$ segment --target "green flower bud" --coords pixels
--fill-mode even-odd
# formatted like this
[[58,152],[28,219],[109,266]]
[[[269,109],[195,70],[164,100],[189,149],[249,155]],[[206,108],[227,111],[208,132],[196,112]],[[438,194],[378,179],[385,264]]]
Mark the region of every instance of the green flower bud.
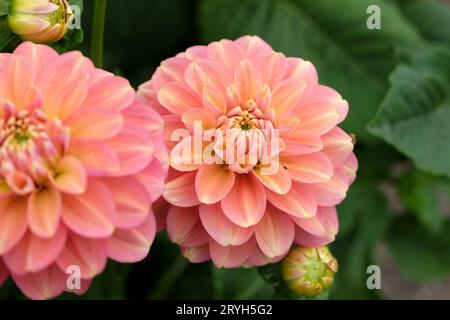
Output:
[[282,261],[282,276],[288,287],[293,291],[298,294],[311,297],[319,294],[331,287],[336,273],[338,270],[338,263],[326,246],[319,248],[308,248],[295,246]]
[[66,0],[12,0],[9,8],[8,21],[8,25],[12,32],[18,35],[25,41],[29,40],[38,43],[52,43],[61,39],[66,33],[70,22],[73,16],[71,8]]

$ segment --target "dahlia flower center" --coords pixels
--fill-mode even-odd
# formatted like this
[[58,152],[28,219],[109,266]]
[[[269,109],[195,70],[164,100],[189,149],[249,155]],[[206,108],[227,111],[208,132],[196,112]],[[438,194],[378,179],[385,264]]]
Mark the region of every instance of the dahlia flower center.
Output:
[[13,190],[23,190],[24,184],[33,182],[33,185],[38,185],[47,179],[48,170],[52,168],[67,147],[69,135],[68,129],[63,126],[59,119],[50,119],[38,108],[31,110],[19,110],[12,104],[7,102],[0,111],[2,117],[0,120],[0,178],[5,179]]
[[229,170],[239,173],[244,173],[248,172],[258,165],[270,163],[270,155],[274,153],[272,149],[272,141],[275,136],[275,131],[271,120],[264,119],[263,114],[254,101],[250,100],[242,106],[237,106],[228,112],[223,118],[218,120],[218,127],[216,131],[214,151],[219,160],[224,162],[227,166]]

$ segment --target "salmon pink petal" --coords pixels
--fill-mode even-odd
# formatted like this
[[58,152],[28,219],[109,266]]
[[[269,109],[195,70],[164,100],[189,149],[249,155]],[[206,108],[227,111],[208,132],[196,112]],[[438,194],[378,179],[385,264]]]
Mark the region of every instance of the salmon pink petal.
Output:
[[141,103],[135,100],[130,106],[125,109],[122,113],[128,124],[130,124],[141,127],[151,134],[156,136],[160,136],[160,132],[164,129],[164,123],[160,115],[154,110],[147,105]]
[[270,87],[266,84],[265,84],[259,88],[256,95],[255,100],[256,105],[257,103],[258,108],[265,112],[271,107],[272,95]]
[[69,52],[60,56],[49,65],[39,77],[37,81],[41,90],[42,94],[45,98],[44,110],[47,115],[57,117],[63,121],[70,116],[81,107],[87,94],[88,90],[86,76],[92,72],[93,66],[89,59],[84,58],[79,52]]
[[143,223],[146,219],[151,209],[151,198],[144,185],[136,178],[132,176],[126,176],[128,177],[108,178],[103,180],[103,181],[114,196],[115,205],[117,216],[116,227],[125,229],[128,228],[135,227]]
[[262,79],[264,83],[268,84],[269,86],[273,88],[282,80],[285,73],[286,63],[286,57],[281,53],[277,53],[264,51],[257,55],[255,59],[259,70],[261,70]]
[[297,183],[293,183],[291,188],[287,194],[281,195],[267,190],[267,198],[270,203],[274,206],[283,211],[293,216],[306,218],[308,217],[312,217],[316,214],[317,210],[317,203],[315,199],[313,194],[305,188],[303,188]]
[[192,263],[200,263],[205,262],[209,260],[211,260],[211,258],[209,250],[209,244],[193,247],[181,247],[181,251],[182,255]]
[[67,289],[66,287],[66,292],[70,292],[80,296],[86,293],[90,287],[93,281],[93,279],[81,279],[80,283],[80,287],[78,290],[77,288],[73,289]]
[[253,237],[245,243],[241,245],[235,246],[223,246],[218,243],[211,238],[209,242],[209,247],[211,258],[214,264],[218,268],[234,268],[242,266],[250,256],[255,249],[257,243]]
[[[71,142],[69,153],[72,156],[78,159],[83,165],[89,176],[107,176],[118,172],[120,168],[118,157],[106,143],[100,141],[90,140],[76,140]],[[108,162],[108,166],[103,165]],[[69,189],[71,185],[69,184]]]
[[160,91],[162,87],[166,84],[170,82],[182,82],[184,77],[185,71],[187,67],[191,62],[190,60],[182,57],[175,57],[164,60],[158,68],[152,77],[151,82],[152,86],[156,92]]
[[146,131],[139,127],[128,125],[126,123],[121,132],[111,139],[107,140],[107,144],[115,153],[119,160],[120,172],[122,176],[136,173],[148,166],[152,159],[153,154],[155,150],[152,141],[150,140]]
[[32,99],[30,95],[30,88],[34,88],[35,70],[32,66],[30,61],[25,57],[18,55],[11,55],[11,57],[2,64],[0,71],[2,75],[0,79],[0,98],[3,104],[6,101],[10,101],[15,103],[19,109],[24,109],[31,103]]
[[49,238],[54,236],[57,232],[61,216],[61,211],[62,201],[60,192],[52,186],[35,190],[28,199],[28,221],[31,231],[37,236],[44,238]]
[[273,174],[264,173],[263,167],[259,166],[255,167],[253,172],[255,177],[266,187],[272,191],[278,194],[286,194],[290,190],[292,181],[291,182],[291,177],[288,171],[284,167],[274,160],[272,160],[271,164],[278,168],[277,172]]
[[107,260],[106,239],[89,239],[70,233],[67,239],[65,247],[57,259],[57,263],[61,270],[67,270],[71,266],[78,266],[80,269],[82,279],[89,279],[94,277],[102,272],[106,265]]
[[38,300],[51,299],[63,293],[66,287],[67,274],[60,269],[55,263],[49,267],[39,272],[33,273],[28,273],[24,275],[18,275],[12,274],[13,279],[22,292],[31,299]]
[[323,245],[332,242],[334,240],[339,228],[338,216],[335,207],[319,207],[316,217],[309,219],[294,219],[294,221],[298,227],[296,227],[296,242],[302,245],[311,246]]
[[334,170],[332,162],[321,152],[316,153],[294,156],[281,157],[280,161],[284,167],[286,167],[291,178],[295,181],[306,183],[316,183],[325,182],[331,179]]
[[221,203],[222,209],[226,216],[234,223],[244,228],[255,225],[262,219],[266,206],[266,191],[260,182],[255,178],[250,175],[236,175],[233,187],[227,195],[222,199]]
[[232,41],[226,39],[210,43],[207,47],[207,57],[212,60],[220,61],[224,65],[231,71],[234,71],[239,64],[240,61],[243,57],[243,51]]
[[197,45],[189,48],[183,53],[179,54],[179,55],[191,60],[194,61],[198,59],[202,59],[207,58],[207,47],[202,45]]
[[307,61],[297,58],[288,57],[286,60],[286,70],[285,77],[286,79],[290,78],[297,79],[304,81],[308,84],[308,91],[310,88],[315,89],[318,84],[318,77],[317,72],[315,68],[311,62]]
[[307,99],[302,103],[307,104],[327,104],[332,105],[335,109],[339,116],[338,117],[337,124],[341,123],[347,115],[348,111],[348,102],[342,98],[340,94],[332,88],[322,85],[317,85],[314,90],[313,94],[309,95]]
[[319,151],[323,149],[323,143],[321,139],[318,135],[312,134],[306,131],[296,130],[283,137],[285,145],[285,150],[283,150],[282,154],[287,156],[292,155],[299,155],[313,153]]
[[134,99],[135,93],[127,80],[123,78],[110,74],[107,76],[103,77],[92,84],[89,89],[85,100],[82,107],[86,109],[91,109],[108,112],[118,112],[123,110],[130,106]]
[[306,88],[306,84],[304,82],[294,79],[289,79],[281,82],[274,88],[272,96],[272,106],[274,107],[276,114],[280,116],[285,115],[295,108],[301,97]]
[[335,170],[333,177],[328,181],[321,183],[308,185],[309,190],[313,193],[316,199],[318,204],[322,206],[333,206],[338,204],[346,197],[346,193],[348,189],[349,185],[347,176],[343,170]]
[[167,232],[170,239],[174,242],[183,246],[189,247],[202,245],[208,242],[208,235],[203,227],[199,217],[198,207],[184,208],[172,206],[169,210],[167,217]]
[[257,247],[249,258],[248,261],[249,264],[256,267],[263,266],[269,263],[276,263],[283,259],[283,258],[286,254],[270,258],[263,253],[259,247]]
[[291,246],[295,235],[294,225],[291,219],[285,214],[273,208],[268,208],[260,222],[255,227],[255,236],[259,247],[264,254],[270,258],[271,258],[285,254]]
[[24,42],[14,50],[14,55],[20,55],[26,57],[32,61],[34,67],[38,74],[42,72],[49,64],[58,58],[57,52],[50,47],[44,45],[34,44],[30,42]]
[[342,170],[344,171],[347,176],[348,180],[348,184],[351,185],[354,181],[356,177],[356,172],[358,168],[358,162],[355,155],[352,152],[343,164]]
[[234,82],[237,86],[239,90],[239,95],[242,104],[250,100],[255,98],[258,88],[260,84],[260,76],[257,72],[250,60],[241,60],[239,67],[235,70],[234,77]]
[[160,198],[163,193],[165,186],[165,181],[167,174],[168,169],[166,164],[162,164],[165,162],[158,161],[155,157],[148,167],[138,173],[134,175],[144,186],[149,194],[153,203]]
[[67,194],[71,194],[76,195],[84,193],[86,191],[87,179],[87,175],[85,170],[83,166],[78,159],[72,156],[67,156],[60,161],[51,180],[54,186],[60,191]]
[[185,85],[178,83],[168,83],[159,91],[158,96],[158,100],[165,108],[171,112],[176,114],[181,115],[188,110],[192,108],[197,108],[201,106],[201,103],[198,97]]
[[6,180],[7,184],[11,190],[20,195],[24,195],[28,194],[34,190],[35,188],[34,184],[30,176],[27,174],[21,171],[15,170],[13,170],[6,175]]
[[115,209],[114,200],[112,193],[104,183],[94,180],[90,180],[86,191],[84,194],[76,196],[64,195],[63,200],[62,217],[64,222],[71,230],[80,235],[92,238],[102,238],[110,236],[114,231],[117,218],[117,214]]
[[173,147],[170,156],[170,164],[173,169],[180,171],[193,171],[198,169],[202,165],[203,161],[203,149],[202,144],[196,139],[192,136],[183,137],[182,140]]
[[253,227],[243,228],[231,222],[224,214],[221,208],[220,204],[206,205],[201,204],[199,208],[199,212],[201,221],[206,230],[213,239],[223,246],[233,245],[232,246],[240,245],[248,241],[254,232]]
[[324,147],[323,152],[332,162],[334,166],[338,166],[341,164],[352,154],[353,148],[352,138],[339,127],[335,127],[330,131],[326,134],[321,137]]
[[4,254],[14,247],[21,239],[27,230],[27,203],[26,198],[19,198],[15,199],[2,200],[0,203],[0,255]]
[[225,98],[223,94],[220,92],[211,87],[207,86],[206,85],[203,89],[202,98],[202,102],[206,110],[216,115],[222,115],[226,112],[227,108],[227,103]]
[[262,52],[269,51],[273,51],[269,44],[257,36],[242,36],[235,41],[236,45],[241,48],[246,55],[246,56],[250,57],[254,57]]
[[136,227],[125,229],[116,229],[112,237],[107,239],[107,253],[109,257],[119,262],[128,263],[141,261],[143,259],[147,256],[156,234],[156,223],[153,214],[149,214],[144,222],[140,225]]
[[4,260],[11,272],[18,275],[24,275],[27,273],[33,273],[38,272],[50,266],[57,258],[64,247],[67,235],[67,227],[61,226],[53,237],[44,239],[36,236],[29,231],[16,246],[4,255]]
[[184,207],[190,207],[198,205],[200,202],[197,195],[195,187],[195,182],[196,172],[191,172],[189,173],[183,174],[170,181],[166,183],[166,186],[163,195],[164,199],[170,203],[177,206]]
[[298,127],[299,130],[306,131],[318,135],[322,135],[328,132],[336,126],[339,116],[334,106],[330,104],[312,104],[310,105],[305,105],[299,108],[298,109],[298,114],[301,120],[301,121]]
[[124,124],[124,119],[122,115],[118,114],[112,114],[104,112],[93,111],[89,111],[85,109],[82,109],[67,120],[66,125],[71,126],[71,136],[75,139],[95,139],[102,140],[112,138],[120,132]]
[[187,128],[194,132],[198,129],[208,129],[216,127],[216,120],[212,113],[202,108],[191,108],[183,113],[182,120],[186,127]]
[[[224,92],[227,84],[231,83],[231,73],[224,66],[219,63],[209,60],[200,59],[193,62],[188,66],[185,72],[184,79],[191,89],[195,91],[199,95],[197,96],[202,96],[204,87],[210,87],[217,91]],[[200,104],[196,106],[201,106]]]
[[305,231],[299,227],[295,227],[295,243],[296,243],[302,246],[308,247],[312,247],[316,248],[321,247],[330,243],[335,239],[333,238],[329,238],[328,236],[324,236],[322,237],[316,236]]
[[213,164],[211,165],[203,165],[197,172],[195,180],[195,187],[198,198],[201,203],[208,204],[217,203],[225,197],[234,185],[235,178],[235,174],[222,165]]

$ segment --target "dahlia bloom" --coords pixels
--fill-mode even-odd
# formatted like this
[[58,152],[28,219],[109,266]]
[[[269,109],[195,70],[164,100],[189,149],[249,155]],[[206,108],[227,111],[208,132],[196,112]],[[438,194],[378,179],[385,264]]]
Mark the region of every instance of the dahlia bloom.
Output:
[[9,8],[8,21],[8,25],[10,29],[24,40],[28,40],[37,43],[52,43],[57,41],[64,37],[68,29],[68,25],[73,17],[72,9],[66,0],[12,0]]
[[348,104],[336,91],[319,83],[315,68],[310,62],[297,58],[289,58],[275,51],[259,37],[244,36],[234,41],[224,40],[204,46],[196,46],[163,62],[149,81],[139,88],[138,99],[150,105],[161,114],[165,124],[165,139],[170,152],[170,169],[163,196],[166,203],[160,203],[161,213],[166,215],[165,221],[169,238],[180,246],[182,253],[192,262],[212,260],[217,267],[258,266],[277,261],[285,256],[293,243],[311,247],[321,246],[333,241],[338,230],[338,219],[335,206],[344,199],[348,188],[355,178],[357,166],[351,137],[337,126],[347,116]]
[[[162,194],[167,167],[167,155],[163,140],[162,121],[158,114],[135,100],[135,92],[126,80],[94,67],[91,61],[78,52],[71,52],[59,55],[49,47],[28,42],[22,44],[11,54],[0,54],[0,286],[9,274],[24,294],[33,299],[52,298],[66,291],[84,292],[92,279],[104,269],[108,258],[121,262],[133,262],[141,260],[147,255],[155,235],[156,224],[150,205]],[[82,287],[68,287],[66,282],[73,267],[78,268]]]

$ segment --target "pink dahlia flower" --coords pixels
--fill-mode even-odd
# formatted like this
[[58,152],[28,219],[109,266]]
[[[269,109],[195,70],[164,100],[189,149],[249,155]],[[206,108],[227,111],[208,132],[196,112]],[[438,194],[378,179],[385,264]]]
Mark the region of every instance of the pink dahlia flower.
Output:
[[163,196],[169,205],[159,206],[167,209],[166,226],[170,239],[179,245],[183,254],[192,262],[200,262],[212,259],[217,267],[257,266],[276,261],[284,257],[294,242],[304,246],[317,247],[333,241],[338,230],[338,219],[335,206],[345,198],[348,187],[354,181],[357,165],[351,137],[337,126],[347,116],[348,104],[336,91],[319,83],[315,68],[310,62],[297,58],[288,58],[272,49],[269,45],[258,37],[245,36],[234,41],[224,40],[204,46],[197,46],[164,61],[154,74],[151,80],[140,87],[138,97],[160,113],[165,123],[165,139],[170,151],[170,169]]
[[[94,67],[90,60],[75,52],[59,55],[50,47],[28,43],[21,44],[12,54],[0,54],[0,286],[9,274],[24,294],[31,298],[38,299],[55,297],[65,291],[83,292],[95,276],[103,271],[108,258],[121,262],[133,262],[143,259],[147,254],[154,238],[156,226],[151,204],[162,194],[167,166],[167,155],[163,140],[162,121],[158,114],[146,106],[136,101],[134,91],[126,80]],[[75,278],[69,276],[79,277],[79,286]]]

